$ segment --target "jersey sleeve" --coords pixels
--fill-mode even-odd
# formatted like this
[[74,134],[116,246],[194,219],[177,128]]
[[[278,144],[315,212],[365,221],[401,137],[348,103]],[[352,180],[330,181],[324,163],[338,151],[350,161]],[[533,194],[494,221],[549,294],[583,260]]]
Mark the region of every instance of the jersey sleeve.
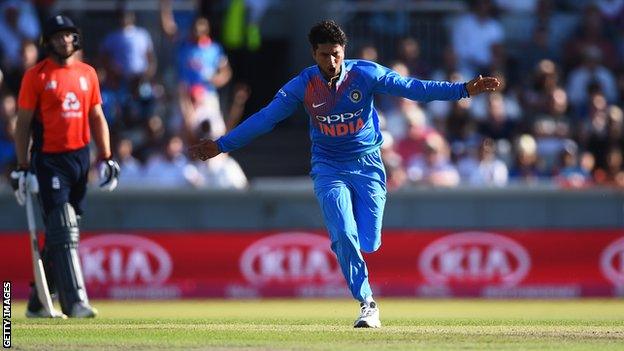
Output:
[[404,97],[413,100],[426,102],[436,100],[458,100],[469,96],[464,83],[454,83],[443,81],[437,81],[421,80],[414,78],[401,76],[396,72],[386,67],[373,63],[372,66],[368,66],[364,68],[372,82],[372,92]]
[[220,138],[216,141],[221,152],[229,152],[244,146],[257,137],[270,131],[274,128],[277,123],[289,117],[303,100],[304,92],[304,86],[302,76],[298,76],[290,81],[279,90],[270,103],[259,111],[252,115],[239,125],[228,133]]
[[29,70],[23,76],[19,92],[18,99],[18,106],[20,109],[35,110],[38,104],[39,100],[39,93],[38,85],[36,81],[37,76],[33,70]]

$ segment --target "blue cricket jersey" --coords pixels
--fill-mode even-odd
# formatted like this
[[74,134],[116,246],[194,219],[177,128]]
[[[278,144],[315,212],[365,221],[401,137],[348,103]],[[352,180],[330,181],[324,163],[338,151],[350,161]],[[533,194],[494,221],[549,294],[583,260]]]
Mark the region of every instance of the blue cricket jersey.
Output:
[[377,150],[383,141],[379,123],[379,116],[373,104],[374,94],[379,93],[399,96],[418,101],[447,100],[458,100],[469,96],[464,83],[453,83],[438,81],[425,81],[401,76],[393,70],[372,62],[363,60],[345,60],[335,87],[330,87],[317,65],[306,68],[296,77],[283,86],[268,105],[251,116],[238,126],[216,141],[221,152],[228,152],[244,146],[256,137],[273,129],[276,124],[291,115],[300,103],[304,103],[304,108],[309,116],[310,136],[312,143],[312,160],[319,158],[340,161],[352,160]]

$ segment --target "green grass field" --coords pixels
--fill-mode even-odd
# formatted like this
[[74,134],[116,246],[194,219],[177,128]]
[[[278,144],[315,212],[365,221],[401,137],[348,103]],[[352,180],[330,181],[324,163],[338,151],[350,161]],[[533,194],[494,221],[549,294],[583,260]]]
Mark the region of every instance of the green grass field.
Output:
[[377,330],[351,328],[358,309],[357,304],[349,300],[231,300],[94,302],[101,315],[95,320],[32,320],[23,317],[25,306],[22,301],[13,305],[13,349],[18,350],[298,350],[598,350],[624,350],[624,300],[560,300],[546,301],[524,300],[505,301],[493,300],[437,300],[381,299],[379,302],[383,327]]

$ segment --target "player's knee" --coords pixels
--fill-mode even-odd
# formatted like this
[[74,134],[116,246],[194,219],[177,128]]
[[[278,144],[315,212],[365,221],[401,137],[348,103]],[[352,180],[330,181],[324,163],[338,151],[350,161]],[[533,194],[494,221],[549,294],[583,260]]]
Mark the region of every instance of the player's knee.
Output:
[[361,250],[366,253],[371,253],[377,251],[381,245],[381,235],[380,231],[376,231],[369,233],[361,233],[360,240]]
[[46,246],[51,247],[59,245],[65,245],[76,246],[79,240],[79,235],[78,218],[73,208],[68,202],[52,209],[49,213],[46,220]]
[[361,248],[362,251],[366,253],[371,253],[376,251],[380,248],[381,244],[381,240],[377,240],[369,243],[362,243]]

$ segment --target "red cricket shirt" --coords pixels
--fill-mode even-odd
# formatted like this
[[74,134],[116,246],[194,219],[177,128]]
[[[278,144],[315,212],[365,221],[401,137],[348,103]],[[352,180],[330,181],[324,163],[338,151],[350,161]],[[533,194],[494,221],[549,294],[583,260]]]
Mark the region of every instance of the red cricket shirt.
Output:
[[43,152],[56,153],[79,149],[89,144],[90,140],[89,113],[92,107],[102,103],[98,79],[95,70],[88,64],[78,61],[66,66],[61,66],[48,57],[25,72],[21,85],[18,100],[19,109],[35,110],[35,116],[43,127],[42,140],[38,140]]

